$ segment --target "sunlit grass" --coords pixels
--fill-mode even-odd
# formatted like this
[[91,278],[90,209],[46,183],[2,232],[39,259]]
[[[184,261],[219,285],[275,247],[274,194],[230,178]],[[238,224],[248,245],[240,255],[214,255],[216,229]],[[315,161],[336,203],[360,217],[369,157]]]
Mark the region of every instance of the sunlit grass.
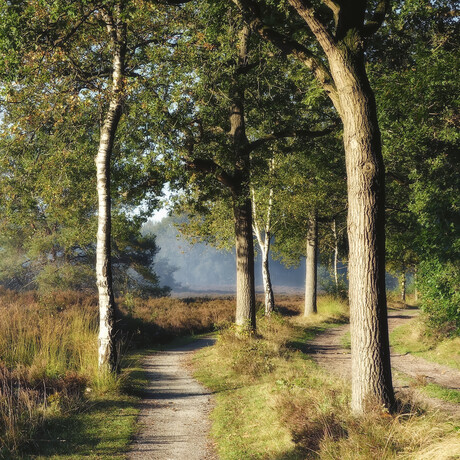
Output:
[[439,338],[435,336],[431,336],[426,333],[424,325],[421,318],[416,318],[397,328],[390,334],[390,340],[395,349],[399,353],[409,353],[437,363],[447,365],[460,370],[460,337],[452,338]]
[[[137,365],[131,358],[126,362],[126,345],[151,345],[170,340],[180,335],[212,330],[231,320],[234,310],[234,301],[230,298],[222,300],[220,304],[216,299],[132,299],[128,309],[123,300],[118,298],[122,318],[119,324],[123,329],[121,333],[125,343],[122,347],[122,365],[132,371],[119,375],[99,374],[97,342],[98,318],[97,297],[76,292],[60,292],[40,297],[34,292],[19,294],[2,290],[0,294],[0,458],[19,458],[21,453],[36,448],[36,455],[41,454],[41,450],[57,449],[56,458],[65,458],[75,449],[75,454],[87,456],[92,448],[98,458],[109,458],[116,451],[104,446],[104,439],[118,446],[129,443],[129,434],[111,440],[111,429],[132,434],[135,417],[135,400],[127,394],[141,394],[139,389],[144,383],[141,370],[135,371]],[[126,409],[127,417],[115,418],[117,406]],[[89,434],[82,420],[94,426],[94,435]],[[66,434],[59,435],[63,439],[75,439],[71,442],[60,441],[57,437],[62,429]],[[107,425],[98,421],[105,413]],[[117,423],[123,423],[124,428],[117,429]],[[52,440],[41,442],[43,436]]]
[[258,336],[236,337],[231,330],[222,332],[216,346],[201,351],[195,358],[196,374],[201,381],[216,393],[217,404],[213,414],[213,435],[217,443],[220,460],[253,459],[347,459],[351,460],[386,459],[408,459],[425,458],[426,452],[436,452],[439,459],[448,459],[449,449],[455,446],[456,424],[446,421],[446,417],[425,414],[407,402],[395,416],[378,409],[361,417],[352,416],[349,409],[349,383],[327,373],[302,352],[298,343],[336,320],[340,323],[346,319],[346,304],[325,306],[327,299],[322,299],[323,309],[322,318],[294,318],[287,320],[279,316],[260,320]]

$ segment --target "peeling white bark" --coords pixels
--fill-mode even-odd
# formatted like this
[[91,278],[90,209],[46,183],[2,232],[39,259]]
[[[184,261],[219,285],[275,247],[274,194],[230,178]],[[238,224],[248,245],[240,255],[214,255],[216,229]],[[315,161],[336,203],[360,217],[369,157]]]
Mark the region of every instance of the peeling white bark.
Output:
[[[273,204],[273,189],[270,187],[266,219],[265,220],[264,234],[263,237],[258,222],[257,207],[254,190],[252,189],[253,228],[253,231],[256,236],[261,253],[262,265],[262,272],[264,291],[265,311],[265,315],[268,316],[275,310],[275,303],[269,268],[269,253],[271,241],[271,216]],[[271,164],[271,169],[273,166],[273,161]]]
[[113,16],[106,11],[103,15],[112,44],[113,60],[111,99],[101,127],[99,146],[95,160],[97,173],[98,211],[98,221],[96,259],[96,280],[98,289],[100,318],[98,339],[99,347],[98,359],[100,372],[108,371],[113,373],[117,368],[117,355],[115,321],[115,305],[112,282],[111,249],[111,208],[110,185],[110,172],[111,156],[117,128],[121,115],[124,89],[123,79],[126,42],[125,26],[117,21]]

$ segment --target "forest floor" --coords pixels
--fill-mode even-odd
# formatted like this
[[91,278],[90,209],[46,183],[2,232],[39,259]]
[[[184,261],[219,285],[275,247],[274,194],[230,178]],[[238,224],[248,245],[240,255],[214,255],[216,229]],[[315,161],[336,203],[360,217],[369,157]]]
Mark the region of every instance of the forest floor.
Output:
[[143,366],[146,372],[149,383],[142,400],[139,418],[139,430],[128,455],[128,460],[167,460],[171,459],[204,460],[212,460],[216,458],[208,434],[210,429],[209,414],[212,408],[212,394],[194,379],[188,365],[190,355],[199,349],[213,344],[215,340],[206,336],[184,346],[152,354],[146,357]]
[[[407,353],[399,354],[391,347],[391,361],[393,372],[393,383],[396,392],[402,394],[411,393],[412,399],[432,409],[439,409],[456,416],[460,416],[460,405],[430,397],[417,389],[417,385],[435,384],[447,389],[460,390],[460,371]],[[308,351],[313,357],[316,362],[330,372],[351,380],[351,359],[350,350],[345,345],[350,326],[347,324],[342,326],[329,329],[315,337],[312,341],[308,342]],[[413,308],[393,311],[389,311],[388,320],[389,332],[415,318],[418,314],[418,310]]]

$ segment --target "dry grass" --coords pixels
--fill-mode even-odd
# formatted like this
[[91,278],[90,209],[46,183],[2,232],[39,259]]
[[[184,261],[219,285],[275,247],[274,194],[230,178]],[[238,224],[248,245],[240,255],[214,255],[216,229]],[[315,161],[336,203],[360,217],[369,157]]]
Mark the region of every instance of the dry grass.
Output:
[[230,324],[234,320],[235,302],[234,297],[217,298],[185,298],[181,299],[169,297],[147,299],[132,299],[128,302],[118,298],[119,307],[122,315],[120,325],[124,332],[129,334],[131,339],[140,345],[151,345],[152,343],[163,342],[177,336],[201,333],[218,329]]
[[[91,396],[117,391],[121,388],[121,378],[99,375],[97,363],[97,345],[98,313],[96,296],[75,292],[51,293],[44,297],[32,292],[21,294],[1,289],[0,294],[0,459],[9,452],[15,454],[28,442],[47,419],[65,416],[86,407],[85,389],[91,389]],[[131,299],[118,299],[120,336],[132,343],[148,345],[168,340],[178,335],[196,333],[215,329],[233,320],[234,299],[180,299],[166,298],[145,300]]]

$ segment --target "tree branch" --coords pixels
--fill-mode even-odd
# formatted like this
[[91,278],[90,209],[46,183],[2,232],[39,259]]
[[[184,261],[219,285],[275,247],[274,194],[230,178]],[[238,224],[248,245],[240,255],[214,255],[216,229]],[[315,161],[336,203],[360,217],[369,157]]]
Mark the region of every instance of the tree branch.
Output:
[[333,126],[321,130],[315,131],[303,129],[303,130],[287,129],[272,133],[266,136],[256,140],[250,143],[246,148],[248,152],[251,152],[268,142],[284,138],[293,137],[304,137],[312,139],[324,136],[330,134],[337,126]]
[[68,41],[78,30],[94,12],[95,12],[97,8],[94,8],[91,10],[78,21],[76,25],[71,29],[67,35],[58,39],[53,43],[53,47],[60,47]]
[[328,69],[321,59],[300,43],[287,37],[268,26],[262,21],[261,14],[257,4],[252,0],[232,0],[240,10],[245,20],[258,34],[278,48],[287,55],[292,54],[311,70],[325,91],[333,97],[336,92],[335,85]]
[[183,158],[184,163],[185,161],[187,169],[198,171],[209,174],[213,174],[219,182],[233,190],[239,185],[233,176],[229,174],[220,166],[212,160],[204,159],[197,159],[191,160]]
[[371,19],[365,23],[362,34],[365,38],[366,37],[373,35],[381,26],[386,16],[391,10],[391,0],[380,0],[377,6]]

